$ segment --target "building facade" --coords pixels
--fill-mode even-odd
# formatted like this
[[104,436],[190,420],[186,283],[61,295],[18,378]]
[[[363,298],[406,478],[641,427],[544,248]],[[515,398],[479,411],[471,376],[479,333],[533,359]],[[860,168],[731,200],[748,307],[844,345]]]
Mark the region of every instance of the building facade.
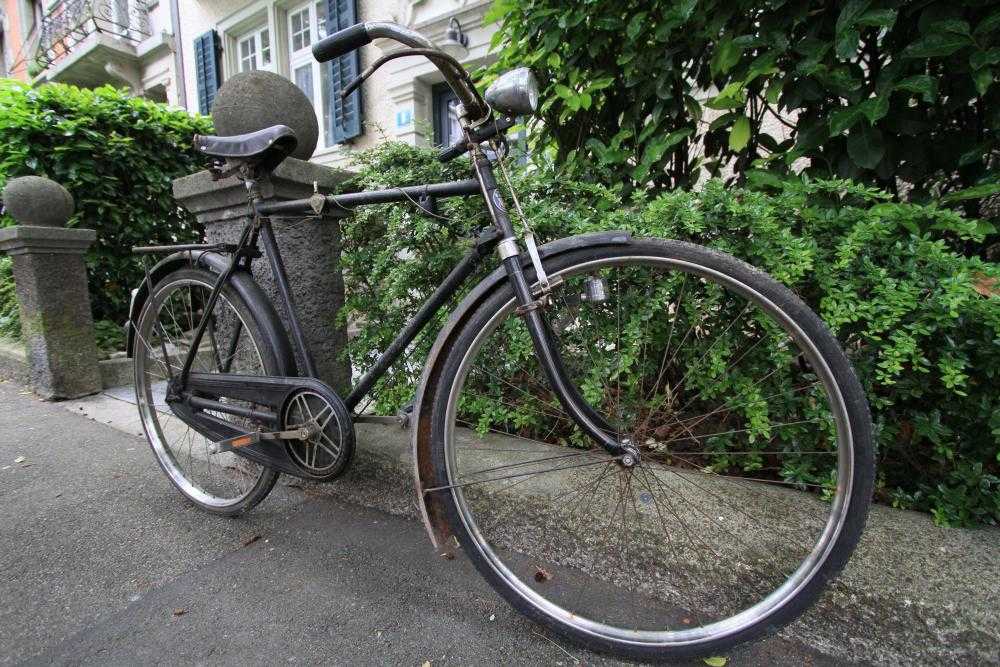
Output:
[[42,12],[40,3],[36,0],[0,0],[0,78],[12,78],[27,82],[30,78],[28,71],[30,58],[37,40]]
[[351,150],[367,148],[390,138],[417,145],[449,143],[458,132],[454,98],[433,66],[425,59],[416,57],[393,60],[366,81],[359,92],[342,103],[338,91],[375,59],[401,46],[383,39],[327,65],[314,62],[310,46],[327,34],[329,26],[346,27],[360,21],[394,21],[407,26],[438,43],[450,43],[450,52],[470,68],[489,63],[489,43],[496,27],[483,25],[483,17],[492,0],[2,0],[6,5],[3,24],[5,66],[21,55],[20,68],[11,74],[38,84],[54,80],[90,88],[106,84],[130,88],[134,93],[200,113],[208,113],[216,90],[235,74],[251,70],[269,70],[293,80],[313,102],[321,128],[319,145],[313,158],[317,163],[344,164]]
[[346,27],[360,21],[393,21],[410,27],[438,44],[449,43],[455,56],[470,68],[490,62],[489,46],[495,27],[483,25],[483,17],[492,0],[213,0],[187,0],[180,14],[179,38],[189,110],[205,112],[217,87],[234,74],[256,69],[273,71],[294,81],[313,102],[320,125],[320,139],[313,161],[328,164],[343,164],[352,150],[367,148],[390,138],[417,145],[448,143],[456,134],[455,101],[435,68],[425,59],[417,57],[392,60],[364,83],[359,93],[341,105],[339,91],[358,73],[381,56],[401,46],[382,39],[328,65],[314,62],[310,46],[327,34],[328,26]]
[[32,83],[61,82],[86,87],[95,87],[107,84],[130,89],[134,94],[177,105],[183,102],[183,79],[175,45],[179,10],[188,1],[170,0],[13,0],[36,7],[36,27],[30,43],[25,47],[31,52],[27,73]]

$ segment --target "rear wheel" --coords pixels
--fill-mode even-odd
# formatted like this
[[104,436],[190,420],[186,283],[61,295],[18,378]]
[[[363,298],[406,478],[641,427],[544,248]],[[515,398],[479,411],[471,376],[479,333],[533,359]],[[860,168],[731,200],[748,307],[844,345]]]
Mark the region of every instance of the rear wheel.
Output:
[[[232,452],[210,453],[211,442],[173,414],[164,397],[168,380],[179,372],[190,349],[194,332],[200,321],[217,276],[201,269],[187,268],[170,273],[153,288],[135,325],[134,371],[137,403],[145,432],[159,464],[175,487],[190,500],[204,510],[223,515],[236,515],[251,509],[268,495],[280,475],[276,472]],[[257,325],[251,310],[235,290],[226,285],[214,307],[210,323],[196,356],[192,371],[206,373],[231,373],[260,376],[280,374],[273,347]],[[256,429],[258,424],[245,418],[213,411],[212,415],[248,432]],[[225,399],[248,408],[254,404]]]
[[821,322],[794,294],[761,272],[729,256],[690,244],[648,239],[621,246],[579,250],[546,261],[546,270],[556,280],[546,315],[570,378],[619,439],[628,438],[640,451],[640,464],[628,468],[586,437],[564,411],[541,371],[509,285],[505,285],[479,307],[451,343],[434,399],[432,447],[437,486],[458,542],[491,584],[522,613],[589,647],[641,659],[658,659],[713,652],[771,631],[797,617],[847,561],[863,529],[873,482],[871,427],[863,392],[837,342]]

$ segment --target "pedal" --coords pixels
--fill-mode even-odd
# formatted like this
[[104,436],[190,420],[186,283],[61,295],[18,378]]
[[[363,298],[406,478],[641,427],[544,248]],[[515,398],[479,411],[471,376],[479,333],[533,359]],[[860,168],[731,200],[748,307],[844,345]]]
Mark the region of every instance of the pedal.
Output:
[[315,434],[315,428],[304,427],[299,429],[273,432],[264,432],[258,431],[239,435],[216,442],[209,446],[208,450],[209,454],[217,454],[227,451],[231,451],[259,443],[262,440],[306,440]]

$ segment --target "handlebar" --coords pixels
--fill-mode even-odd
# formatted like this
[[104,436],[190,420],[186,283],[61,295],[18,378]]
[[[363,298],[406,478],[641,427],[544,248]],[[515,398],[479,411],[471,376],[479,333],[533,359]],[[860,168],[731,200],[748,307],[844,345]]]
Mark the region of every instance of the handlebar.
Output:
[[[422,35],[410,29],[391,22],[363,22],[347,28],[328,36],[314,45],[312,51],[315,59],[320,62],[325,62],[346,54],[379,38],[392,39],[407,46],[440,51],[435,44]],[[466,70],[459,65],[447,62],[442,59],[432,59],[432,63],[437,67],[464,107],[467,118],[474,124],[481,122],[489,116],[489,108],[476,89]]]
[[312,47],[313,57],[319,62],[326,62],[363,46],[374,40],[368,35],[365,23],[359,23],[337,32],[323,39]]

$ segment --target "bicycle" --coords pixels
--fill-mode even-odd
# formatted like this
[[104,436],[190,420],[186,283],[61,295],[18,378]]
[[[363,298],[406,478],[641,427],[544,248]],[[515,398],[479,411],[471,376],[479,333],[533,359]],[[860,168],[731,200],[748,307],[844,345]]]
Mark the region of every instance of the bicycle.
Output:
[[[281,473],[316,481],[330,481],[345,471],[355,448],[354,423],[372,419],[359,406],[375,384],[495,250],[501,265],[468,292],[439,333],[426,361],[411,416],[418,505],[431,540],[442,551],[462,550],[494,588],[520,612],[581,645],[623,656],[650,660],[711,653],[773,632],[802,613],[846,563],[863,530],[873,486],[872,428],[863,391],[844,352],[818,317],[792,291],[739,259],[698,245],[610,231],[565,238],[537,247],[530,227],[519,241],[493,167],[505,178],[506,130],[537,107],[537,86],[526,68],[505,74],[481,96],[463,67],[415,32],[391,23],[362,23],[328,36],[313,48],[317,60],[327,61],[379,38],[393,39],[408,47],[377,60],[342,92],[346,95],[385,62],[400,56],[424,55],[436,65],[461,101],[462,140],[440,152],[442,161],[470,154],[473,179],[277,202],[262,201],[259,184],[294,148],[297,138],[283,125],[239,137],[195,137],[217,176],[236,175],[246,184],[251,217],[236,244],[136,247],[138,253],[172,253],[148,271],[133,299],[129,333],[140,417],[158,462],[175,487],[199,508],[225,516],[246,512],[267,496]],[[347,215],[358,205],[408,201],[427,213],[438,198],[482,196],[490,220],[469,251],[345,398],[320,380],[306,342],[270,221],[274,216]],[[288,332],[251,273],[252,262],[266,255],[288,323]]]

